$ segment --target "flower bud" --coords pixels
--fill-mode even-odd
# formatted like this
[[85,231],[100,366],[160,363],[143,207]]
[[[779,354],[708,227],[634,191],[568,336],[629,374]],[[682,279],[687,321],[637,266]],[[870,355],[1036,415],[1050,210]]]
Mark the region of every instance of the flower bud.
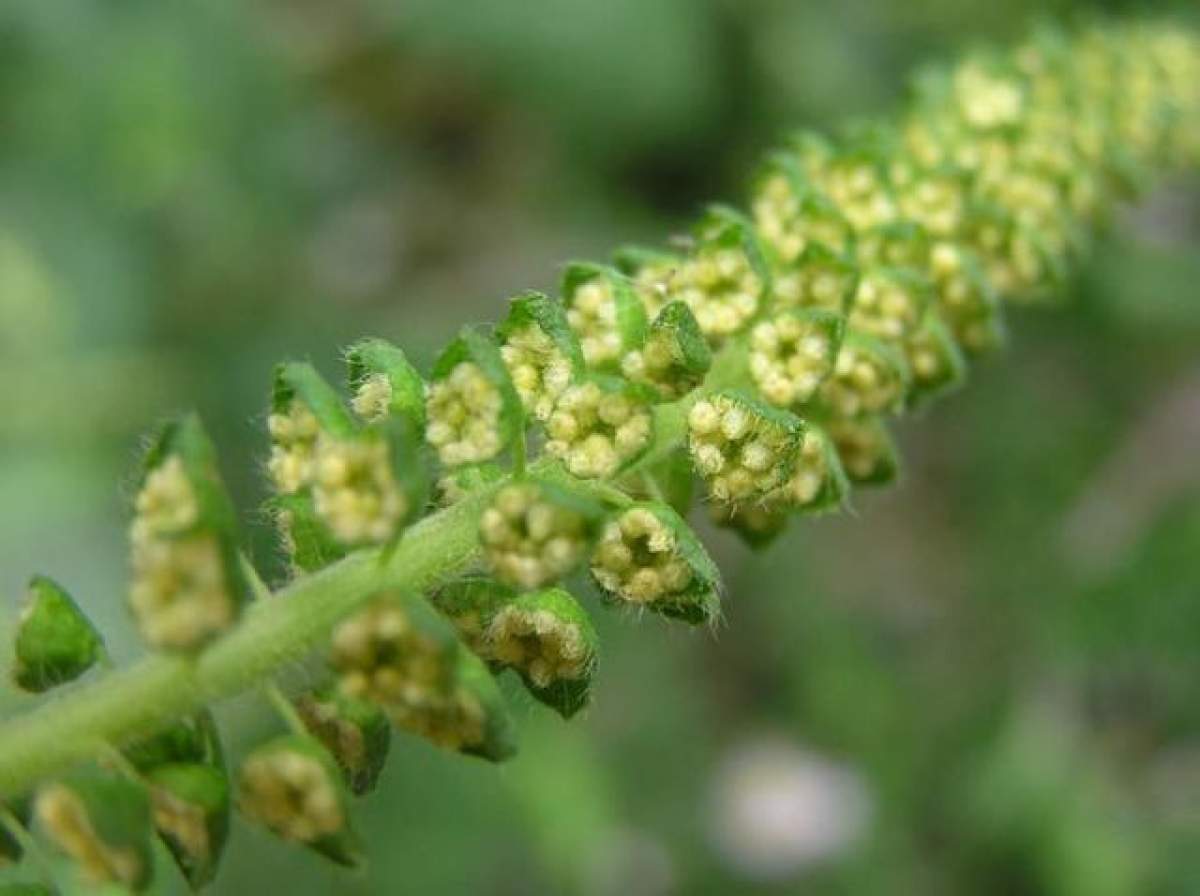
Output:
[[878,340],[851,329],[845,336],[831,375],[821,387],[815,400],[837,417],[851,418],[859,416],[899,410],[903,405],[909,384],[910,374],[903,357],[898,351]]
[[671,298],[681,300],[690,307],[704,335],[710,340],[719,341],[744,329],[758,312],[770,292],[770,278],[764,255],[750,222],[739,214],[723,207],[713,207],[696,227],[697,246],[679,265],[667,289]]
[[800,513],[811,514],[844,508],[849,492],[849,484],[833,442],[822,429],[806,421],[797,463],[789,481],[756,503],[733,505],[715,503],[711,505],[713,518],[720,525],[734,529],[752,548],[765,546],[784,530],[790,516]]
[[570,328],[577,337],[585,362],[589,368],[602,370],[615,368],[626,353],[636,348],[643,341],[647,324],[647,312],[629,280],[614,268],[586,263],[571,263],[564,271],[562,292],[567,309],[566,315]]
[[335,688],[326,687],[304,695],[296,701],[296,708],[310,734],[324,745],[341,770],[347,787],[357,796],[373,790],[385,764],[390,744],[390,729],[387,717],[372,703],[347,696]]
[[613,254],[614,266],[628,278],[633,290],[642,305],[647,319],[655,319],[672,300],[669,290],[672,279],[682,262],[682,257],[677,253],[629,245],[618,248]]
[[423,380],[401,349],[381,339],[369,338],[355,343],[346,353],[349,385],[352,393],[351,407],[361,420],[370,424],[379,423],[391,417],[407,418],[416,429],[423,429],[425,422],[425,388]]
[[309,363],[288,362],[276,366],[272,394],[272,412],[267,422],[272,444],[267,469],[275,489],[282,494],[293,494],[311,485],[314,476],[319,436],[323,433],[340,438],[350,438],[357,428],[337,393]]
[[614,378],[595,375],[567,389],[559,399],[546,425],[547,439],[545,450],[547,454],[560,460],[572,475],[582,478],[608,478],[637,460],[649,445],[653,434],[653,419],[649,405],[652,398],[646,390]]
[[488,660],[517,670],[532,695],[568,719],[588,703],[598,644],[598,637],[586,612],[570,594],[560,588],[521,594],[498,608],[491,617],[485,633]]
[[841,212],[858,233],[878,226],[893,223],[898,213],[895,199],[888,181],[885,158],[868,136],[850,142],[830,156],[818,169],[809,173],[814,184]]
[[506,320],[496,329],[501,354],[515,388],[527,413],[542,422],[548,418],[558,398],[581,373],[584,363],[582,350],[569,324],[567,313],[561,303],[542,294],[530,292],[513,299]]
[[856,261],[864,268],[881,268],[923,270],[928,267],[930,248],[929,236],[923,227],[912,221],[898,219],[892,222],[874,227],[857,235]]
[[444,586],[431,595],[431,602],[455,626],[461,639],[471,650],[484,659],[490,658],[486,637],[486,631],[494,614],[502,607],[513,600],[517,594],[515,590],[490,578],[470,577]]
[[956,242],[945,241],[934,244],[931,250],[929,271],[934,285],[934,304],[961,348],[972,355],[980,355],[998,348],[1005,339],[1004,325],[997,295],[991,286],[975,253]]
[[122,754],[139,772],[146,773],[161,766],[176,764],[205,764],[222,767],[224,763],[223,753],[216,724],[210,712],[206,710],[193,715],[176,720],[131,743],[122,745]]
[[194,889],[208,885],[215,875],[226,843],[229,828],[230,798],[228,777],[223,767],[193,763],[176,763],[157,767],[148,774],[153,819],[155,827],[189,885]]
[[533,481],[520,481],[506,486],[499,490],[481,516],[480,539],[491,572],[503,583],[525,590],[537,589],[561,580],[582,562],[589,542],[593,519],[596,515],[594,508],[559,489]]
[[523,436],[523,413],[520,400],[498,346],[480,330],[468,327],[449,345],[436,362],[428,392],[426,440],[434,447],[442,463],[448,467],[492,461]]
[[713,622],[719,613],[719,573],[698,539],[683,519],[669,507],[660,503],[640,503],[627,508],[606,525],[592,558],[591,570],[594,580],[610,599],[649,609],[666,616],[695,624]]
[[964,244],[980,257],[989,287],[1007,299],[1029,301],[1048,295],[1065,277],[1064,262],[1048,249],[1041,234],[1036,230],[1015,220],[1012,215],[996,205],[976,202],[973,206],[963,237]]
[[859,274],[858,267],[843,255],[837,254],[820,244],[813,243],[807,246],[796,262],[779,270],[775,277],[773,294],[776,307],[783,309],[798,308],[813,308],[841,314],[848,311],[858,286]]
[[684,302],[674,301],[665,306],[650,327],[644,344],[639,348],[626,354],[622,360],[621,371],[630,381],[651,387],[663,401],[681,398],[701,384],[712,363],[711,351],[689,307]]
[[77,865],[85,881],[90,885],[117,884],[139,892],[149,883],[153,869],[150,844],[152,832],[150,802],[145,790],[120,773],[93,766],[85,766],[62,779],[42,786],[35,794],[33,813],[39,828],[49,842]]
[[449,506],[457,503],[475,491],[499,483],[507,474],[499,465],[486,463],[450,469],[437,483],[437,499],[440,506]]
[[195,650],[233,626],[250,592],[239,562],[235,512],[217,471],[215,451],[196,416],[188,416],[164,425],[143,461],[144,474],[135,503],[135,515],[130,530],[132,576],[129,603],[142,636],[156,649]]
[[321,744],[312,738],[287,735],[264,744],[249,754],[242,763],[238,783],[238,806],[243,815],[267,828],[282,839],[304,844],[339,864],[353,866],[361,862],[361,852],[357,838],[350,826],[347,799],[338,769]]
[[18,618],[14,643],[13,681],[23,690],[39,693],[77,678],[94,665],[103,653],[103,642],[91,623],[71,597],[61,586],[46,577],[36,576],[29,583],[26,601]]
[[873,416],[860,419],[842,419],[828,421],[826,430],[836,449],[842,465],[850,482],[856,485],[886,485],[895,480],[899,472],[899,460],[897,450],[890,434],[882,421]]
[[707,483],[711,496],[716,500],[731,503],[759,499],[785,483],[794,469],[803,429],[803,423],[795,416],[735,392],[723,392],[701,399],[692,406],[688,414],[689,449],[695,469]]
[[756,386],[766,400],[777,407],[789,407],[807,402],[833,370],[843,337],[845,320],[840,314],[814,309],[784,311],[756,325],[751,332],[749,346],[749,369]]
[[819,244],[838,256],[847,254],[855,244],[853,230],[837,208],[807,180],[796,157],[790,153],[780,152],[772,156],[757,182],[752,207],[755,226],[759,235],[783,265],[793,265],[810,245]]
[[429,739],[437,745],[498,761],[508,757],[513,751],[511,724],[495,681],[479,659],[459,643],[453,628],[420,598],[410,595],[403,597],[383,596],[339,625],[333,633],[332,662],[340,677],[338,686],[344,695],[376,702],[398,726]]
[[[965,219],[969,179],[960,168],[946,163],[931,167],[925,167],[911,157],[903,157],[892,165],[892,181],[897,197],[898,208],[903,217],[918,224],[932,237],[939,239],[952,239],[957,235]],[[888,260],[882,263],[893,265],[902,263]]]
[[865,270],[859,282],[847,323],[851,328],[885,341],[894,342],[902,339],[919,326],[931,296],[931,285],[927,277],[915,270],[902,268],[872,268]]
[[908,336],[903,344],[903,349],[912,377],[909,393],[909,401],[914,407],[957,388],[963,384],[967,373],[966,360],[945,323],[935,309],[930,309],[919,328]]

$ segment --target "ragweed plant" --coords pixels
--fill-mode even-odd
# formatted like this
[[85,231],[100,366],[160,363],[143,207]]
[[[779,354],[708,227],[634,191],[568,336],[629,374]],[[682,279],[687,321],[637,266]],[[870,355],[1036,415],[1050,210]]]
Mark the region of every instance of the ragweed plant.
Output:
[[[301,362],[278,366],[267,416],[269,508],[291,577],[272,595],[247,560],[211,442],[194,415],[167,423],[148,444],[132,509],[129,608],[152,655],[126,668],[110,669],[100,636],[64,588],[35,576],[16,622],[11,675],[18,688],[55,695],[0,726],[1,859],[16,860],[36,836],[73,861],[82,880],[141,889],[151,878],[156,837],[195,887],[215,874],[233,809],[275,834],[347,865],[361,861],[351,801],[378,781],[394,728],[464,754],[502,761],[517,748],[501,677],[567,717],[587,707],[601,654],[591,616],[598,604],[704,625],[719,618],[720,575],[686,517],[698,481],[712,517],[758,546],[779,535],[793,516],[840,510],[855,487],[890,483],[900,467],[888,426],[892,417],[961,385],[972,361],[1003,343],[1002,304],[1052,298],[1116,203],[1131,199],[1154,175],[1200,162],[1200,39],[1170,24],[1090,28],[1074,36],[1045,29],[1008,54],[985,52],[920,77],[904,115],[830,139],[796,134],[754,177],[748,216],[719,206],[667,249],[621,248],[610,264],[569,264],[559,298],[529,292],[513,299],[497,328],[466,327],[424,377],[395,345],[371,338],[349,348],[344,392]],[[229,767],[207,707],[222,698],[256,688],[276,708],[280,731]],[[300,657],[319,673],[309,689],[285,694],[274,679]]]

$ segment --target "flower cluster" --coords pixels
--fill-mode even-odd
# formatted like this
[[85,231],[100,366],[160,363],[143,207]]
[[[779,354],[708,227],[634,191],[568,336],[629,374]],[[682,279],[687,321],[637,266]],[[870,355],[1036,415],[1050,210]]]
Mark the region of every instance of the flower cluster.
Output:
[[608,478],[637,458],[650,443],[653,425],[650,409],[639,395],[619,382],[593,378],[567,389],[559,399],[546,425],[547,435],[545,450],[549,455],[560,459],[572,474],[581,478]]
[[736,394],[723,393],[699,400],[693,405],[688,415],[689,449],[696,469],[707,482],[711,495],[717,500],[730,503],[758,499],[783,484],[792,472],[801,431],[799,419]]
[[582,561],[588,538],[588,520],[579,508],[566,502],[562,496],[535,482],[522,482],[503,487],[495,496],[481,517],[480,538],[491,572],[502,582],[524,589],[536,589],[560,580]]
[[785,312],[755,326],[750,336],[750,372],[758,389],[766,400],[779,407],[788,407],[808,401],[832,371],[839,352],[843,330],[843,318],[826,312],[810,311],[806,312]]
[[380,436],[346,440],[322,437],[318,442],[312,487],[314,509],[338,541],[346,544],[381,543],[393,536],[410,510],[408,500],[393,474],[391,448],[386,440]]
[[456,365],[447,377],[431,384],[428,393],[428,424],[426,436],[444,464],[450,466],[483,462],[495,458],[504,448],[500,425],[503,401],[500,390],[474,362],[464,361]]
[[292,494],[302,489],[311,481],[320,426],[314,414],[299,400],[293,400],[285,411],[272,413],[268,419],[268,430],[272,440],[271,454],[267,464],[268,472],[276,489],[282,494]]

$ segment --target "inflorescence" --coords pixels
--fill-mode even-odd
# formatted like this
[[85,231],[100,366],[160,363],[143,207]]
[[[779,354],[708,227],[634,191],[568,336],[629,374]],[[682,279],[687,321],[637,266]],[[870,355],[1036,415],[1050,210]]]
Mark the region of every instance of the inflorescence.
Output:
[[[670,249],[622,248],[609,264],[574,263],[564,273],[560,299],[533,292],[517,296],[496,328],[467,327],[424,378],[389,342],[367,339],[347,351],[348,398],[308,364],[282,363],[276,372],[268,421],[270,504],[294,583],[272,598],[247,559],[212,446],[194,415],[170,422],[150,441],[133,505],[129,607],[148,646],[194,662],[186,689],[156,666],[162,684],[132,690],[128,699],[162,703],[157,727],[122,730],[83,766],[41,761],[38,748],[81,759],[96,739],[66,712],[51,743],[23,737],[24,718],[7,723],[0,739],[0,796],[7,800],[0,861],[20,858],[24,823],[75,863],[83,880],[140,889],[151,879],[153,837],[160,837],[193,887],[212,879],[234,807],[276,835],[351,865],[362,856],[350,823],[350,797],[375,785],[394,727],[460,752],[500,761],[516,749],[505,693],[515,685],[566,717],[587,706],[600,649],[585,598],[700,625],[719,618],[719,573],[687,520],[694,481],[702,484],[711,519],[760,546],[779,534],[793,515],[840,510],[855,487],[886,484],[899,470],[888,420],[961,385],[971,361],[1003,344],[1003,305],[1052,298],[1116,203],[1136,195],[1151,175],[1200,163],[1200,39],[1171,25],[1039,31],[1011,53],[983,52],[921,77],[904,116],[827,139],[806,132],[790,139],[757,173],[747,215],[716,207]],[[320,632],[294,623],[295,642],[238,647],[261,681],[323,636],[322,680],[301,694],[266,690],[287,730],[251,752],[231,776],[204,701],[244,685],[206,670],[204,659],[242,631],[287,613],[287,595],[299,587],[328,598]],[[16,626],[12,677],[27,692],[68,686],[105,657],[100,637],[64,588],[36,576]],[[421,567],[406,579],[392,557]],[[80,692],[118,687],[104,676]]]

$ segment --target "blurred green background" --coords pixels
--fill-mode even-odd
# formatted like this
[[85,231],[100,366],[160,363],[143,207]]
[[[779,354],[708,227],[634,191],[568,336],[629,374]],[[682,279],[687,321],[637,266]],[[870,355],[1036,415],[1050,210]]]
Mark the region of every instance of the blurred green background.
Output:
[[[522,755],[500,770],[400,737],[382,786],[360,811],[372,865],[348,877],[240,822],[214,892],[502,894],[1177,894],[1200,893],[1200,189],[1179,178],[1117,222],[1059,310],[1014,314],[1012,350],[977,369],[969,389],[899,428],[909,469],[899,489],[858,496],[856,515],[801,523],[771,550],[755,556],[721,533],[708,538],[727,577],[726,623],[716,635],[598,611],[604,649],[594,708],[569,727],[517,695]],[[386,335],[426,360],[463,321],[494,318],[507,294],[553,286],[559,264],[573,257],[602,258],[617,242],[660,240],[714,198],[739,199],[754,161],[791,126],[823,127],[896,108],[912,68],[983,40],[1013,40],[1039,15],[1083,12],[1072,2],[689,0],[195,0],[3,0],[0,12],[0,585],[10,613],[31,571],[55,574],[86,604],[122,658],[137,651],[123,607],[125,504],[139,436],[161,414],[195,405],[212,428],[262,566],[279,573],[261,516],[264,406],[271,365],[284,356],[308,357],[336,376],[338,347],[363,334]],[[264,705],[246,698],[221,708],[235,744],[264,734]],[[1107,6],[1130,14],[1192,5],[1123,3]],[[160,892],[183,892],[173,873],[162,874]]]

